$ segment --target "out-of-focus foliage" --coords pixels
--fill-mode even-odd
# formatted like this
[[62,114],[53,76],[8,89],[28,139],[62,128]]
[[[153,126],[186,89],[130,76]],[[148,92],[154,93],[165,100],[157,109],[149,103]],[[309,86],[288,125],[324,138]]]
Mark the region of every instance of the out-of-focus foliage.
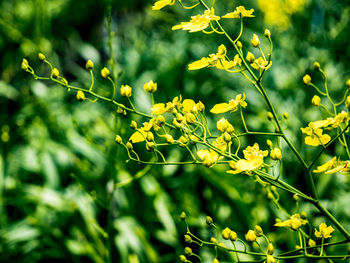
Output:
[[[42,73],[48,70],[37,61],[37,52],[42,52],[57,65],[69,82],[89,86],[89,74],[84,70],[85,60],[92,59],[98,69],[108,65],[109,54],[106,21],[108,1],[38,0],[3,0],[0,4],[0,106],[0,262],[107,262],[109,250],[114,262],[176,262],[183,248],[182,234],[186,231],[178,218],[181,211],[187,211],[190,226],[204,236],[209,234],[204,221],[205,215],[212,215],[219,224],[226,225],[242,233],[256,224],[264,225],[264,232],[269,232],[279,212],[273,204],[266,206],[266,191],[243,176],[226,174],[224,167],[216,166],[214,172],[201,166],[175,166],[153,167],[124,162],[128,157],[114,143],[115,134],[132,134],[129,128],[130,116],[118,117],[115,108],[99,103],[78,103],[73,93],[68,93],[61,87],[33,80],[20,70],[20,62],[24,56]],[[115,33],[113,44],[118,85],[127,84],[133,87],[135,107],[148,112],[152,103],[141,87],[151,79],[158,82],[158,91],[155,96],[158,101],[169,100],[178,95],[204,101],[209,107],[232,98],[238,93],[245,92],[249,106],[247,124],[255,130],[272,129],[266,123],[266,107],[257,94],[247,83],[238,77],[213,70],[187,71],[189,63],[215,52],[222,39],[204,35],[170,31],[172,26],[197,13],[196,9],[185,12],[179,7],[156,12],[151,10],[152,1],[117,1],[112,2],[112,28]],[[294,133],[307,122],[321,117],[317,111],[308,110],[313,92],[302,84],[301,79],[316,59],[323,65],[329,77],[331,93],[338,94],[349,76],[349,25],[350,9],[347,1],[296,1],[301,4],[293,9],[287,4],[295,1],[279,1],[281,11],[273,16],[270,4],[260,0],[245,2],[247,7],[256,9],[256,18],[247,22],[243,45],[248,45],[253,32],[262,32],[266,27],[270,29],[275,48],[273,67],[264,80],[272,99],[279,106],[278,113],[289,112],[290,119],[284,126]],[[339,175],[335,181],[327,175],[316,178],[321,198],[334,200],[329,204],[336,216],[341,212],[350,216],[347,179]],[[295,180],[301,172],[294,164],[294,156],[285,154],[289,173],[282,176],[293,184],[304,184]],[[218,1],[218,13],[233,9],[242,1]],[[288,233],[278,231],[269,237],[290,248]],[[316,222],[320,222],[319,214],[306,205],[301,208]],[[237,34],[240,25],[231,22],[224,22],[231,34]],[[96,85],[107,92],[111,92],[107,82],[98,77]],[[174,161],[182,158],[180,150],[174,149],[167,153]],[[291,207],[295,206],[292,196],[282,195],[282,200]],[[303,155],[313,157],[312,149],[304,147]],[[293,142],[301,149],[302,136]],[[260,139],[250,137],[246,144]],[[349,229],[350,222],[341,222]],[[321,81],[320,77],[311,74],[314,79]],[[204,250],[203,255],[212,253]]]

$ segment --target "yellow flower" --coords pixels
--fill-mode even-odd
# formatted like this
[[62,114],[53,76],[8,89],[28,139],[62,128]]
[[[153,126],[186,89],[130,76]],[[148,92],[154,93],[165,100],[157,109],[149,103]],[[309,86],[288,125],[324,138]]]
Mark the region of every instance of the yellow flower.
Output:
[[280,149],[278,148],[274,148],[272,151],[271,149],[270,156],[273,160],[278,160],[282,158],[282,153]]
[[317,128],[318,124],[317,122],[316,124],[312,122],[305,128],[301,128],[301,131],[307,135],[309,135],[305,137],[305,144],[313,146],[318,146],[322,144],[323,145],[327,144],[331,139],[331,137],[330,136],[326,134],[322,134],[323,132],[323,130],[319,128]]
[[149,93],[155,93],[153,92],[157,91],[157,83],[154,83],[153,80],[148,81],[150,82],[144,84],[144,90]]
[[268,61],[264,60],[262,57],[258,57],[260,58],[254,60],[254,62],[250,65],[256,70],[265,69],[265,70],[269,69],[272,65],[272,61],[271,60],[269,64],[268,65]]
[[235,99],[229,101],[229,103],[221,103],[214,105],[214,106],[210,111],[210,112],[215,114],[224,113],[228,111],[234,112],[235,111],[238,109],[238,105],[242,105],[240,106],[245,107],[247,106],[247,103],[245,101],[245,96],[244,92],[242,96],[242,94],[238,94]]
[[198,110],[197,109],[196,103],[193,100],[189,99],[185,99],[182,103],[182,111],[185,113],[197,113]]
[[164,113],[169,112],[169,110],[173,108],[173,107],[172,103],[168,102],[167,104],[161,103],[154,104],[152,108],[152,114],[155,115],[159,115]]
[[221,118],[218,122],[217,120],[217,124],[216,126],[219,131],[224,132],[225,132],[227,128],[228,128],[230,124],[227,119],[223,117],[224,118]]
[[189,64],[188,67],[189,70],[196,70],[207,67],[216,67],[219,69],[228,69],[232,68],[238,64],[238,61],[227,61],[225,57],[226,57],[227,50],[225,46],[222,43],[218,48],[217,53],[215,54],[210,54],[209,57],[204,57],[199,60],[196,61]]
[[259,150],[259,146],[256,142],[253,146],[248,146],[244,151],[243,149],[244,159],[241,159],[231,166],[232,170],[227,171],[227,173],[237,174],[246,171],[252,171],[261,168],[263,164],[263,159],[268,155],[268,151],[265,151]]
[[326,227],[328,226],[325,223],[321,223],[319,227],[319,232],[316,228],[314,233],[316,237],[320,238],[324,238],[326,239],[331,237],[331,234],[334,230],[335,229],[331,226]]
[[[148,122],[144,122],[142,127],[133,133],[129,139],[132,143],[138,143],[146,140],[147,136],[147,134],[151,129],[154,125],[155,119],[153,118]],[[154,128],[155,130],[157,129],[155,128]]]
[[132,88],[128,85],[122,85],[120,89],[121,96],[126,97],[131,97],[132,93]]
[[172,6],[173,4],[174,6],[175,0],[160,0],[158,1],[152,6],[152,10],[159,10],[168,5]]
[[105,67],[101,70],[101,76],[106,79],[107,78],[109,77],[110,73],[109,69]]
[[219,16],[214,15],[214,10],[212,7],[211,10],[205,10],[204,14],[200,15],[192,16],[190,21],[188,22],[181,22],[181,24],[176,25],[172,27],[172,30],[176,30],[180,29],[185,30],[189,30],[189,32],[196,32],[201,31],[207,28],[212,20],[220,20]]
[[325,163],[320,166],[318,166],[316,170],[313,170],[314,173],[322,173],[327,171],[335,167],[337,163],[337,158],[335,157],[334,156],[331,160]]
[[77,100],[82,101],[86,100],[85,99],[85,95],[83,91],[79,90],[76,95]]
[[254,231],[253,230],[249,230],[245,236],[245,239],[250,242],[252,242],[256,241],[257,237]]
[[285,221],[281,222],[277,222],[274,226],[281,227],[289,227],[293,230],[297,230],[303,225],[307,224],[307,220],[301,219],[300,214],[295,214],[291,216],[291,218]]
[[[213,165],[219,160],[223,158],[220,154],[215,151],[211,149],[205,149],[197,151],[197,153],[198,157],[203,161],[203,165],[209,167]],[[221,136],[217,138],[217,140],[212,143],[215,147],[223,151],[225,151],[227,147],[227,145],[226,143]]]
[[313,105],[317,107],[320,106],[321,102],[321,98],[319,96],[315,95],[314,95],[311,102],[312,102]]
[[228,13],[225,15],[221,17],[224,18],[231,18],[250,17],[254,17],[254,15],[252,15],[254,11],[254,9],[246,10],[244,6],[238,6],[234,12]]
[[335,158],[334,156],[332,159],[325,163],[320,166],[318,166],[316,170],[313,170],[314,173],[321,173],[325,172],[327,174],[333,174],[337,172],[345,173],[349,173],[350,171],[350,161],[345,161],[337,160],[336,156]]

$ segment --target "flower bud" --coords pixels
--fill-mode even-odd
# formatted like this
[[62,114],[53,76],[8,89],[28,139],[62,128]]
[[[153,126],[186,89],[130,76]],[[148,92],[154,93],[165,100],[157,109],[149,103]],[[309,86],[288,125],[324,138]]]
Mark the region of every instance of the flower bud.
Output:
[[247,56],[246,54],[246,58],[247,62],[252,63],[254,62],[255,58],[254,54],[248,51]]
[[312,239],[309,239],[308,242],[308,246],[311,247],[312,247],[316,246],[316,242]]
[[231,135],[227,132],[226,131],[223,135],[223,138],[226,143],[230,142],[232,139]]
[[228,122],[226,118],[222,117],[224,118],[221,118],[218,122],[217,120],[217,124],[216,126],[219,131],[224,132],[225,132],[228,127],[230,123]]
[[160,126],[164,125],[166,121],[163,115],[158,115],[156,118],[156,124]]
[[272,113],[271,112],[267,112],[267,117],[269,121],[273,120],[274,117]]
[[23,58],[21,65],[22,70],[28,71],[29,65],[28,61],[27,60]]
[[187,142],[188,144],[188,139],[184,136],[182,136],[178,139],[180,143],[179,146],[182,147],[186,146]]
[[38,53],[38,57],[40,61],[44,61],[46,58],[44,54],[40,53]]
[[306,219],[307,217],[307,215],[305,211],[303,211],[300,213],[300,217],[303,219]]
[[205,106],[200,100],[196,105],[197,110],[200,111],[204,111],[205,107]]
[[220,58],[221,57],[225,56],[227,54],[227,50],[225,46],[225,45],[222,44],[218,47],[217,54]]
[[273,145],[272,141],[268,139],[267,140],[266,142],[270,149],[272,149]]
[[256,241],[257,237],[254,231],[253,230],[249,230],[245,236],[246,240],[250,242],[252,242]]
[[185,247],[184,251],[186,255],[192,255],[192,253],[193,253],[191,248],[189,247]]
[[153,93],[157,91],[157,83],[154,83],[153,80],[150,80],[148,83],[144,84],[144,90],[149,93]]
[[261,227],[258,225],[256,225],[254,229],[254,232],[257,237],[259,237],[263,235],[263,231]]
[[213,224],[213,220],[209,215],[208,217],[207,215],[206,220],[207,225],[212,225]]
[[346,82],[346,86],[349,90],[350,88],[350,80],[349,78]]
[[183,211],[180,215],[180,218],[182,221],[186,220],[186,213],[184,212]]
[[320,70],[320,66],[321,67],[319,62],[314,62],[313,65],[313,69],[317,71]]
[[118,106],[117,109],[117,113],[122,115],[123,113],[124,115],[124,109]]
[[217,243],[217,239],[213,237],[211,237],[210,240],[210,242],[215,243]]
[[228,240],[229,239],[229,235],[231,231],[227,226],[223,231],[222,229],[222,235],[223,239]]
[[92,61],[90,60],[89,59],[86,63],[85,68],[88,70],[92,70],[94,67],[94,65]]
[[152,132],[148,132],[146,137],[147,141],[154,141],[154,136]]
[[229,235],[229,239],[232,241],[236,241],[237,239],[237,233],[236,232],[231,230]]
[[299,200],[299,198],[298,194],[294,194],[293,197],[294,200],[297,201]]
[[57,68],[53,68],[51,74],[52,77],[54,78],[58,78],[59,74],[59,70]]
[[290,119],[289,118],[289,114],[286,112],[283,113],[283,118],[286,120]]
[[152,141],[148,141],[146,144],[146,150],[151,152],[152,151],[156,148],[156,146],[154,142]]
[[319,96],[315,95],[314,95],[311,101],[312,104],[317,107],[320,106],[321,102],[321,98]]
[[181,262],[187,262],[187,258],[183,255],[180,255],[179,258]]
[[270,191],[267,195],[267,199],[270,200],[274,199],[274,197],[272,193]]
[[171,144],[175,141],[174,140],[173,138],[170,134],[166,134],[165,137],[166,141]]
[[306,85],[310,85],[311,83],[311,77],[307,74],[303,77],[303,81]]
[[259,47],[260,45],[260,41],[257,35],[255,34],[253,34],[253,36],[251,40],[251,45],[254,47]]
[[130,128],[134,130],[138,129],[137,128],[137,124],[133,119],[130,124]]
[[126,148],[129,150],[133,150],[133,146],[131,142],[127,142],[126,144]]
[[216,258],[214,258],[213,263],[219,263],[219,260]]
[[206,156],[203,160],[202,164],[207,167],[210,167],[214,164],[212,159],[207,157]]
[[85,95],[83,91],[79,90],[76,95],[77,100],[80,101],[84,101],[85,99]]
[[270,156],[273,160],[280,160],[282,157],[282,153],[280,149],[278,148],[274,148],[272,151],[271,149]]
[[188,113],[185,115],[187,123],[192,124],[194,124],[196,122],[196,118],[194,114],[190,113]]
[[192,239],[191,236],[190,236],[186,234],[185,236],[184,234],[184,239],[186,243],[192,243]]
[[121,144],[122,144],[122,140],[121,136],[117,135],[116,134],[115,141],[116,143]]
[[234,128],[230,123],[228,127],[226,130],[227,133],[231,135],[232,135],[234,131]]
[[110,73],[109,69],[105,67],[101,70],[101,76],[106,79],[109,77]]
[[239,49],[242,49],[242,45],[241,41],[237,41],[236,44]]
[[350,96],[347,96],[345,103],[347,109],[349,110],[350,108]]
[[267,29],[266,30],[265,28],[264,35],[266,38],[270,38],[271,36],[271,34],[269,30]]
[[126,97],[131,97],[132,93],[132,88],[130,86],[126,85],[122,85],[120,89],[121,96]]
[[275,258],[271,255],[267,255],[266,258],[266,263],[275,263]]
[[274,252],[274,247],[272,243],[269,243],[267,249],[267,254],[272,255]]

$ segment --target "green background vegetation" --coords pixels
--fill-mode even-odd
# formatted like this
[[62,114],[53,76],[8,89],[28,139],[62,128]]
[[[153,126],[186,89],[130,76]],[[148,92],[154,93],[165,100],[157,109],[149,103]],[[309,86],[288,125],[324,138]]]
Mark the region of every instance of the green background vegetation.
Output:
[[[37,60],[37,53],[42,51],[72,84],[88,87],[90,75],[84,68],[87,58],[94,61],[97,74],[110,60],[106,22],[108,1],[38,0],[3,0],[0,4],[0,134],[0,262],[155,262],[176,262],[183,252],[185,227],[178,216],[184,210],[187,214],[189,223],[194,232],[207,239],[212,234],[205,224],[205,216],[210,214],[221,227],[228,226],[241,235],[259,223],[280,250],[293,249],[297,241],[293,232],[273,228],[274,218],[284,216],[266,197],[266,191],[246,176],[225,174],[227,167],[219,166],[209,169],[202,166],[166,166],[154,167],[128,162],[124,149],[114,143],[115,134],[120,134],[126,139],[132,132],[129,127],[130,119],[142,120],[136,116],[117,116],[115,107],[102,103],[77,102],[74,93],[51,83],[35,81],[19,68],[22,58],[27,58],[31,66],[41,75],[49,74],[48,69]],[[212,69],[189,72],[186,65],[215,51],[220,43],[230,46],[222,36],[171,30],[172,26],[188,19],[190,15],[201,13],[202,9],[184,10],[178,5],[157,12],[151,10],[152,1],[118,0],[112,2],[112,29],[115,33],[113,41],[118,86],[127,84],[133,87],[133,100],[137,108],[145,112],[150,112],[151,99],[143,92],[143,84],[151,79],[158,83],[156,102],[166,102],[179,95],[204,102],[208,111],[214,104],[227,101],[243,91],[247,97],[247,123],[251,130],[274,130],[266,118],[266,106],[252,86],[240,76]],[[349,1],[307,1],[301,11],[292,15],[290,26],[282,28],[264,23],[264,10],[259,9],[256,1],[217,1],[217,12],[222,15],[243,3],[248,8],[254,8],[256,17],[246,20],[242,43],[248,48],[252,34],[257,32],[264,45],[269,47],[262,34],[266,27],[270,29],[274,45],[273,66],[265,75],[264,83],[280,115],[286,110],[291,118],[284,123],[288,134],[307,160],[312,160],[314,148],[303,145],[303,138],[299,129],[309,122],[324,117],[323,112],[311,107],[310,101],[315,91],[301,83],[302,76],[308,72],[319,85],[322,78],[310,70],[313,62],[318,60],[328,73],[331,92],[338,101],[345,88],[345,80],[350,77],[349,66],[350,49],[348,32],[350,12]],[[349,179],[341,175],[320,175],[316,179],[319,194],[346,228],[350,229]],[[306,183],[296,159],[286,148],[283,156],[287,172],[283,176],[289,183],[303,187]],[[188,156],[178,147],[164,149],[164,155],[175,161],[187,160]],[[301,203],[300,209],[306,211],[315,226],[324,219],[307,204]],[[297,211],[292,196],[281,193],[281,201],[292,213]],[[112,87],[98,76],[96,86],[107,95]],[[232,36],[238,32],[239,24],[231,20],[224,23]],[[250,145],[257,141],[266,150],[266,138],[248,137],[244,143]],[[203,248],[200,253],[207,262],[212,262],[213,251]],[[240,121],[237,114],[227,115],[236,129],[240,131]],[[150,158],[140,144],[137,151],[145,158]],[[331,156],[342,151],[336,147],[327,152]],[[213,130],[218,116],[210,116]],[[230,256],[222,255],[221,260],[229,260]],[[346,247],[342,246],[334,250],[345,251]],[[234,52],[229,49],[229,55],[233,57]],[[325,155],[322,161],[327,161],[329,156]]]

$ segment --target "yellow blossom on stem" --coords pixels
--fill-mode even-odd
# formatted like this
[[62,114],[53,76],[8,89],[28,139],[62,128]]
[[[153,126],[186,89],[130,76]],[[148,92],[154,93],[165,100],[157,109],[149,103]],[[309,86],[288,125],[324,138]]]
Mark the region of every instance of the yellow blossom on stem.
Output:
[[259,70],[262,69],[266,70],[270,68],[272,66],[272,62],[271,60],[269,64],[268,65],[268,61],[264,60],[262,57],[258,57],[260,58],[254,60],[254,61],[251,65],[255,70]]
[[232,165],[231,166],[232,170],[227,171],[227,173],[237,174],[243,172],[252,171],[261,168],[263,165],[263,159],[268,155],[268,151],[263,151],[259,149],[259,145],[256,143],[252,146],[248,146],[244,151],[243,149],[244,159],[241,159]]
[[160,0],[156,2],[155,2],[153,6],[152,5],[152,10],[159,10],[168,5],[170,6],[174,5],[175,1],[176,0]]
[[295,214],[291,216],[291,218],[285,221],[281,222],[277,222],[274,226],[281,227],[289,227],[293,230],[297,230],[303,225],[307,224],[307,220],[301,219],[300,214]]
[[149,93],[155,93],[153,92],[157,91],[157,83],[154,83],[153,80],[148,81],[150,82],[144,84],[144,90]]
[[328,226],[325,223],[321,223],[319,227],[319,230],[315,229],[315,233],[314,233],[316,237],[321,238],[322,238],[326,239],[331,237],[331,234],[334,230],[335,229],[331,226],[326,227]]
[[245,239],[250,242],[252,242],[256,241],[257,237],[254,231],[253,230],[249,230],[245,236]]
[[254,9],[246,10],[244,6],[238,6],[234,12],[227,13],[226,15],[222,16],[222,18],[233,18],[250,17],[254,17],[254,15],[252,15],[254,11]]
[[205,10],[204,14],[200,15],[192,16],[190,21],[188,22],[181,22],[181,24],[176,25],[172,27],[172,30],[179,30],[177,29],[187,30],[190,32],[196,32],[201,31],[207,28],[208,27],[210,22],[216,20],[214,21],[221,20],[219,16],[214,15],[214,8],[211,8],[211,10]]
[[301,131],[307,135],[309,136],[305,137],[305,144],[313,146],[318,146],[322,144],[323,145],[327,144],[331,139],[331,138],[329,135],[325,134],[323,134],[323,130],[319,128],[318,129],[316,124],[312,122],[305,128],[301,128]]
[[242,96],[242,94],[238,94],[235,99],[229,101],[229,103],[221,103],[214,105],[214,106],[210,111],[210,112],[215,114],[224,113],[228,111],[229,111],[233,112],[237,110],[239,105],[240,105],[245,108],[247,105],[246,101],[245,100],[245,95],[244,92]]
[[196,103],[193,100],[189,99],[185,99],[182,103],[182,111],[185,113],[197,113],[198,110],[197,107]]

